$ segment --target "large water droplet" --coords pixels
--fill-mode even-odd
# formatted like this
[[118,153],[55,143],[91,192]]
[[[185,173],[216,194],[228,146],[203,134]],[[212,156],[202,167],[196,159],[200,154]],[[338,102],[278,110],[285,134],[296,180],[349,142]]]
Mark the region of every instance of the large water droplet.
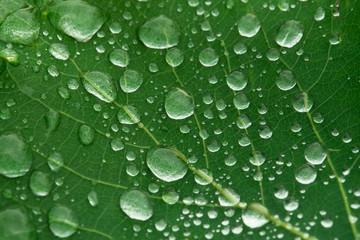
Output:
[[[262,214],[248,207],[242,214],[242,217],[244,224],[250,228],[257,228],[261,227],[267,223],[268,223],[269,220]],[[268,211],[265,207],[260,204],[256,203],[250,205],[257,207],[255,208],[261,210],[261,212],[268,213]]]
[[49,222],[49,227],[52,233],[57,237],[62,238],[66,238],[74,234],[79,224],[78,218],[77,217],[75,213],[70,209],[69,208],[59,204],[56,204],[55,206],[51,208],[48,214]]
[[[33,13],[32,13],[27,9],[21,9],[9,15],[5,20],[0,27],[0,40],[5,42],[9,42],[19,44],[30,45],[38,38],[40,29],[40,24]],[[2,5],[7,3],[2,2]],[[0,10],[3,11],[3,8]]]
[[239,91],[245,88],[247,84],[248,80],[244,73],[239,71],[234,71],[226,76],[226,80],[227,84],[231,89],[235,91]]
[[59,43],[54,43],[52,44],[51,44],[48,50],[51,55],[55,58],[61,60],[67,60],[69,58],[70,54],[70,53],[67,46],[63,44]]
[[0,174],[5,176],[11,178],[19,177],[25,175],[29,171],[32,164],[33,158],[31,151],[26,143],[15,134],[11,133],[5,133],[0,136]]
[[79,138],[81,143],[85,145],[89,145],[93,142],[95,135],[95,130],[89,126],[84,124],[79,127]]
[[221,195],[219,195],[218,200],[221,206],[228,206],[226,207],[234,206],[240,202],[240,196],[235,190],[230,188],[225,188],[221,193]]
[[304,164],[297,169],[295,174],[295,178],[299,183],[304,184],[309,184],[315,181],[315,180],[317,176],[317,172],[315,168],[312,165],[308,164]]
[[36,235],[36,231],[32,225],[28,214],[25,208],[16,206],[12,206],[14,207],[9,207],[1,211],[0,212],[0,238],[3,240],[33,240],[37,239]]
[[120,206],[123,212],[132,219],[143,221],[145,221],[152,217],[153,213],[153,206],[151,201],[147,195],[143,192],[139,190],[133,189],[125,192],[121,195],[120,200]]
[[292,72],[288,70],[283,70],[285,71],[280,72],[279,76],[276,79],[276,84],[280,90],[286,91],[292,89],[296,84],[296,80]]
[[247,115],[243,114],[239,114],[241,115],[236,119],[236,125],[241,129],[245,129],[251,126],[252,123]]
[[322,164],[324,160],[325,160],[327,155],[326,151],[323,146],[319,143],[318,142],[314,142],[314,143],[308,145],[305,150],[304,153],[305,158],[309,163],[314,165],[318,165]]
[[234,98],[233,100],[234,104],[235,107],[240,110],[243,110],[249,107],[250,103],[250,101],[244,93],[238,93]]
[[157,49],[164,49],[172,47],[178,44],[180,32],[179,28],[176,23],[172,20],[165,16],[161,15],[146,21],[144,25],[140,28],[139,32],[139,36],[140,40],[144,43],[144,45],[150,48]]
[[126,67],[129,63],[130,59],[128,53],[125,51],[121,49],[117,49],[110,53],[109,58],[110,62],[115,65],[121,67]]
[[170,66],[175,67],[179,66],[183,61],[184,60],[184,56],[181,50],[177,48],[172,48],[167,52],[166,57],[166,61]]
[[180,119],[184,119],[194,114],[194,108],[193,104],[192,99],[186,92],[178,88],[171,91],[166,95],[165,102],[165,109],[167,114],[170,118],[178,120]]
[[209,48],[204,49],[200,52],[199,56],[199,60],[202,65],[206,67],[210,67],[214,66],[218,63],[219,59],[219,55],[217,53],[214,49],[209,47]]
[[256,16],[252,14],[248,13],[247,14],[240,18],[240,19],[238,22],[238,30],[241,36],[248,37],[252,37],[256,35],[261,27],[260,22]]
[[314,15],[314,20],[317,21],[322,21],[325,17],[325,11],[322,7],[318,7]]
[[105,15],[101,13],[97,7],[91,5],[86,2],[82,1],[58,1],[50,5],[48,16],[50,21],[57,29],[81,42],[86,42],[91,39],[93,35],[97,32],[105,21]]
[[163,201],[171,205],[172,205],[178,202],[179,198],[179,194],[174,190],[176,189],[170,188],[166,190],[162,195],[162,197]]
[[312,98],[310,98],[308,94],[304,92],[301,92],[294,96],[293,102],[292,104],[294,109],[299,112],[306,112],[310,111],[313,105],[313,101]]
[[119,122],[123,124],[134,124],[140,122],[140,114],[139,110],[135,107],[131,105],[126,105],[128,106],[124,106],[118,111],[117,116]]
[[52,184],[50,180],[49,174],[39,171],[34,171],[31,176],[29,184],[29,186],[34,195],[39,196],[47,196],[51,190]]
[[183,178],[186,174],[188,169],[184,161],[180,159],[178,155],[173,151],[169,149],[165,148],[156,148],[151,150],[147,154],[147,165],[153,174],[160,179],[164,181],[169,182],[176,181]]
[[48,161],[47,160],[48,165],[52,171],[58,172],[61,168],[63,166],[64,162],[62,155],[60,153],[54,152],[49,156]]
[[142,74],[134,70],[126,70],[122,76],[121,74],[120,81],[120,86],[123,91],[127,93],[131,93],[136,91],[136,90],[140,88],[140,87],[143,82],[143,78]]
[[85,73],[83,80],[83,85],[86,90],[91,94],[95,96],[101,100],[109,103],[115,100],[117,96],[116,86],[109,75],[101,72],[95,71],[91,71],[93,72],[89,72]]
[[260,166],[264,163],[266,159],[265,155],[262,152],[256,151],[254,152],[253,152],[249,159],[250,163],[254,165],[255,166]]
[[201,169],[196,172],[198,173],[194,175],[195,182],[201,185],[206,185],[210,184],[213,180],[213,177],[211,172],[207,169]]
[[297,44],[301,39],[303,35],[304,28],[302,23],[299,21],[293,20],[289,20],[281,26],[278,33],[276,37],[276,41],[280,46],[288,48],[291,48]]

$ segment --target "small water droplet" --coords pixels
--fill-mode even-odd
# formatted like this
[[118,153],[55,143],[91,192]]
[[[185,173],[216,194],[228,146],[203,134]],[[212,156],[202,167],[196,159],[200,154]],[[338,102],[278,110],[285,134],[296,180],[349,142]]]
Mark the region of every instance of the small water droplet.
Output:
[[124,106],[118,111],[117,116],[119,122],[123,124],[134,124],[140,122],[140,114],[139,110],[135,107],[131,105],[126,105],[128,106]]
[[169,50],[166,55],[166,61],[170,66],[175,67],[179,66],[182,62],[183,62],[184,58],[183,52],[179,49],[175,47]]
[[172,205],[178,202],[179,198],[179,194],[174,190],[176,189],[171,188],[167,189],[164,193],[163,191],[162,197],[163,201],[171,205]]

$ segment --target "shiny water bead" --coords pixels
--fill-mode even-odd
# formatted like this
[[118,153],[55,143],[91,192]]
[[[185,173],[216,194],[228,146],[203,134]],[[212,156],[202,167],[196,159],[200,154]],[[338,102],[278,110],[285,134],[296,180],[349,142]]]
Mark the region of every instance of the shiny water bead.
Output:
[[20,137],[15,134],[11,133],[3,133],[0,137],[0,174],[6,177],[13,178],[19,177],[25,175],[30,169],[32,164],[33,158],[32,152],[29,147]]
[[86,42],[90,40],[94,34],[98,31],[105,21],[105,16],[97,7],[93,6],[88,3],[84,1],[59,1],[51,3],[48,11],[48,17],[50,21],[57,29],[80,42]]
[[67,46],[61,43],[55,43],[51,44],[48,50],[51,55],[55,58],[61,60],[65,60],[69,59],[70,55],[70,53]]
[[113,101],[117,98],[117,94],[116,87],[110,75],[107,74],[102,72],[101,72],[96,71],[86,72],[83,78],[83,85],[86,90],[91,94],[95,96],[101,100],[106,102],[109,103]]
[[227,84],[231,89],[235,91],[239,91],[245,88],[248,82],[248,80],[244,73],[239,71],[235,71],[233,72],[232,72],[226,76],[226,80]]
[[185,91],[178,88],[176,88],[168,93],[166,96],[165,101],[165,110],[168,116],[173,119],[178,120],[187,118],[194,114],[194,107],[192,99]]
[[276,84],[280,90],[287,91],[292,89],[296,84],[296,80],[292,72],[288,70],[283,70],[285,71],[281,71],[276,79]]
[[178,44],[179,42],[180,30],[178,26],[174,21],[163,15],[147,20],[139,29],[139,36],[140,40],[144,43],[144,45],[150,48],[157,49],[164,49],[172,47]]
[[175,47],[170,49],[169,49],[166,55],[166,61],[170,66],[175,67],[179,66],[182,62],[183,62],[184,58],[183,52],[179,49]]
[[122,124],[135,124],[139,122],[140,122],[140,114],[139,110],[135,107],[131,105],[126,105],[128,106],[124,106],[118,111],[117,115],[118,121]]
[[323,163],[327,156],[327,153],[323,145],[318,142],[315,142],[310,144],[305,148],[304,155],[306,160],[311,164],[315,165],[319,165]]
[[125,191],[121,196],[120,199],[120,207],[121,209],[126,215],[132,219],[136,220],[145,221],[152,217],[153,213],[153,206],[151,201],[147,195],[143,192],[139,190],[135,189]]
[[154,175],[160,179],[167,182],[171,182],[176,181],[182,179],[186,175],[188,168],[185,163],[173,150],[166,148],[154,148],[147,153],[146,161],[149,168]]
[[139,89],[143,82],[143,75],[140,73],[134,70],[128,69],[121,75],[120,80],[120,86],[123,91],[127,93],[131,93],[134,92]]
[[258,32],[261,26],[260,22],[257,17],[254,14],[248,13],[246,15],[242,16],[239,20],[237,24],[238,26],[238,30],[240,35],[246,37],[250,37],[248,38],[255,36]]
[[219,55],[217,53],[213,48],[209,47],[209,48],[204,49],[200,52],[199,56],[199,60],[202,65],[206,67],[210,67],[214,66],[218,63],[219,59]]
[[116,49],[110,53],[109,58],[110,62],[116,66],[122,67],[126,67],[129,63],[130,59],[128,53],[124,50],[120,49]]
[[291,48],[297,44],[301,39],[303,35],[304,28],[302,23],[299,21],[293,20],[289,20],[281,26],[278,32],[275,41],[282,47]]
[[54,236],[61,238],[65,238],[69,237],[75,233],[77,228],[79,224],[79,221],[76,214],[69,208],[65,206],[58,204],[57,204],[51,208],[48,214],[49,222],[49,227]]
[[315,181],[315,180],[317,176],[317,172],[315,168],[312,165],[308,164],[304,164],[297,169],[295,174],[295,178],[299,183],[304,184],[309,184]]

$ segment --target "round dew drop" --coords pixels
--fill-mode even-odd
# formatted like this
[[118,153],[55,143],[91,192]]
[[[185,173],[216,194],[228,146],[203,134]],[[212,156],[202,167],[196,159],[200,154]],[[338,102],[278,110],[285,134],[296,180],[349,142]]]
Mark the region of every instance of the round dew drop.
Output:
[[187,118],[194,114],[194,108],[192,99],[186,92],[178,88],[171,91],[166,95],[165,102],[165,110],[168,116],[172,119],[178,120]]
[[288,70],[283,70],[285,71],[280,72],[279,76],[276,79],[276,84],[280,90],[287,91],[292,89],[296,84],[296,80],[292,72]]
[[172,205],[178,202],[179,198],[179,194],[172,188],[170,188],[166,190],[162,195],[162,197],[163,201],[171,205]]
[[206,67],[210,67],[214,66],[218,63],[219,59],[219,56],[214,49],[209,47],[201,51],[199,55],[199,60],[202,65]]
[[173,151],[167,148],[154,148],[148,152],[146,157],[147,165],[153,174],[160,179],[167,182],[171,182],[179,180],[183,178],[186,174],[188,169],[184,161],[180,159],[178,155]]
[[233,100],[234,104],[235,107],[240,110],[243,110],[248,108],[250,104],[250,101],[244,93],[238,93],[234,98]]
[[299,183],[304,184],[309,184],[314,182],[317,176],[317,172],[315,168],[312,165],[308,164],[304,164],[297,169],[295,174],[295,178]]
[[306,112],[310,111],[313,105],[313,101],[312,98],[309,97],[307,93],[303,92],[301,92],[294,96],[293,102],[292,105],[295,110],[299,112]]
[[317,142],[316,142],[309,144],[305,149],[304,154],[305,158],[309,163],[314,165],[318,165],[322,164],[325,159],[326,159],[327,155],[326,151],[323,146],[319,143]]
[[115,100],[117,96],[116,86],[115,85],[110,75],[100,72],[96,71],[86,72],[83,78],[83,85],[86,90],[86,91],[95,96],[101,100],[106,102],[109,103]]
[[23,176],[30,170],[32,164],[33,158],[31,151],[26,143],[15,134],[11,133],[5,133],[0,136],[0,174],[6,177],[10,178],[14,178],[18,177]]
[[220,196],[219,194],[218,200],[221,206],[228,206],[226,207],[234,206],[240,202],[240,195],[234,190],[230,188],[225,188],[223,192],[222,191]]
[[235,91],[239,91],[245,88],[248,82],[248,80],[244,73],[239,71],[234,71],[226,76],[226,80],[227,84],[231,89]]
[[98,205],[98,196],[96,192],[94,191],[90,191],[92,192],[89,192],[88,196],[88,200],[90,205],[95,207],[96,206]]
[[[242,212],[242,219],[245,225],[249,227],[250,228],[259,228],[266,224],[269,220],[262,214],[248,207],[247,209]],[[262,212],[267,213],[268,211],[265,207],[260,204],[256,203],[255,203],[251,205],[256,207],[256,208],[261,210]]]
[[48,195],[50,191],[52,186],[52,182],[50,180],[49,174],[39,171],[34,171],[31,176],[30,179],[29,186],[34,195],[39,196],[46,196]]
[[134,92],[139,89],[143,82],[143,78],[142,74],[134,70],[126,70],[122,76],[121,74],[120,81],[120,86],[123,91],[127,93],[131,93]]
[[129,105],[125,106],[124,106],[118,111],[117,115],[118,121],[122,124],[129,124],[127,125],[134,124],[140,122],[140,114],[139,110],[136,107]]
[[291,48],[297,44],[301,39],[303,35],[304,28],[302,23],[298,21],[294,20],[289,20],[281,26],[278,33],[276,37],[276,42],[282,47]]
[[62,238],[66,238],[74,234],[79,224],[78,218],[77,217],[73,211],[69,208],[59,204],[56,204],[55,206],[51,208],[48,214],[49,222],[49,227],[52,233],[57,237]]
[[70,54],[67,46],[63,44],[59,43],[53,43],[55,44],[51,44],[48,50],[51,55],[55,58],[61,60],[67,60],[69,58]]
[[81,125],[79,128],[79,133],[78,131],[80,142],[85,145],[89,145],[93,142],[95,135],[95,130],[89,126],[87,125]]
[[125,51],[121,49],[117,49],[110,53],[109,58],[110,61],[113,65],[121,67],[126,67],[129,63],[130,59],[128,53]]
[[166,61],[170,66],[175,67],[179,66],[183,61],[184,60],[184,56],[181,50],[175,47],[176,48],[172,48],[167,52],[166,57]]
[[147,195],[143,192],[139,190],[135,189],[131,189],[133,190],[128,190],[121,195],[120,200],[120,207],[125,214],[132,219],[143,221],[145,221],[152,217],[153,213],[153,206],[151,201]]
[[248,38],[252,37],[256,35],[260,29],[261,25],[260,22],[256,16],[252,14],[249,13],[240,18],[240,19],[238,22],[238,30],[240,35]]
[[254,165],[255,166],[260,166],[264,163],[266,159],[265,155],[261,152],[257,151],[255,151],[250,157],[249,159],[250,163]]
[[169,48],[175,46],[179,43],[179,39],[180,31],[178,25],[172,20],[161,14],[160,16],[147,20],[144,25],[140,26],[139,35],[140,40],[144,43],[144,45],[150,48],[157,49],[164,49]]

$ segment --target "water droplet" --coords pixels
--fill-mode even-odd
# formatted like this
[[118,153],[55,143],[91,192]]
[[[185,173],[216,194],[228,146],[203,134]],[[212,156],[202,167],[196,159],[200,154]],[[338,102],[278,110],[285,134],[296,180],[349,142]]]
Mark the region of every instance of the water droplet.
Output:
[[151,201],[147,195],[143,192],[139,190],[133,189],[132,190],[128,190],[124,192],[120,198],[120,206],[122,210],[126,215],[132,219],[143,221],[145,221],[152,217],[153,213],[153,206]]
[[313,115],[313,120],[314,122],[319,124],[323,122],[324,120],[324,118],[321,113],[318,112]]
[[136,90],[140,88],[140,87],[143,82],[143,78],[142,74],[134,70],[126,70],[122,76],[121,74],[120,81],[120,86],[123,91],[127,93],[131,93],[136,91]]
[[[242,217],[244,224],[250,228],[257,228],[261,227],[267,223],[268,223],[269,220],[263,215],[260,213],[248,207],[247,209],[242,212]],[[251,204],[251,206],[253,206],[265,213],[268,213],[268,211],[265,207],[260,204],[256,203]]]
[[234,47],[234,52],[239,55],[244,54],[247,52],[247,48],[246,44],[242,42],[239,42],[235,44]]
[[255,151],[250,157],[249,159],[250,163],[254,165],[255,166],[260,166],[264,163],[266,159],[265,155],[261,152],[257,151]]
[[115,65],[121,67],[126,67],[129,63],[130,59],[128,53],[125,51],[121,49],[117,49],[110,53],[109,58],[110,62]]
[[89,126],[85,125],[81,125],[79,128],[79,138],[81,143],[85,145],[88,145],[92,143],[94,139],[95,135],[95,130]]
[[239,138],[238,143],[240,146],[245,147],[249,145],[250,145],[251,141],[250,143],[250,138],[245,134],[244,134]]
[[50,133],[56,130],[59,125],[60,121],[60,114],[58,112],[51,109],[45,114],[45,116],[44,117],[47,129],[47,132]]
[[178,44],[179,40],[180,31],[178,25],[172,20],[165,16],[161,15],[160,16],[147,20],[144,25],[142,25],[139,31],[139,36],[140,40],[144,43],[144,45],[150,48],[157,49],[164,49],[172,47]]
[[139,170],[137,166],[138,165],[131,163],[133,164],[129,164],[126,169],[127,174],[132,177],[137,176],[139,172]]
[[[0,27],[0,40],[5,42],[9,42],[18,44],[29,45],[31,44],[38,38],[40,30],[40,24],[34,14],[29,11],[31,10],[25,9],[21,9],[7,16],[5,20]],[[4,11],[4,8],[1,9]]]
[[50,76],[54,77],[58,77],[59,76],[59,72],[57,67],[55,65],[51,65],[47,67],[47,71],[50,75]]
[[50,5],[48,15],[50,22],[59,30],[67,35],[72,37],[81,42],[86,42],[91,39],[94,34],[98,31],[105,21],[105,15],[96,7],[91,5],[86,2],[82,1],[59,1],[61,2],[56,2]]
[[179,66],[182,62],[183,62],[184,58],[183,52],[179,49],[175,47],[169,50],[166,55],[166,61],[170,66],[175,67]]
[[312,165],[308,164],[304,164],[297,169],[295,174],[295,178],[299,183],[304,184],[309,184],[315,181],[315,180],[317,176],[317,172],[315,168]]
[[259,132],[259,136],[263,139],[267,139],[271,138],[271,137],[273,133],[270,127],[266,126],[261,126]]
[[86,90],[91,94],[95,96],[101,100],[109,103],[110,102],[114,101],[116,99],[117,95],[116,87],[111,77],[107,74],[100,72],[96,71],[93,71],[85,73],[83,80],[83,85]]
[[236,125],[241,129],[245,129],[251,126],[252,123],[251,122],[248,116],[244,114],[240,114],[240,115],[236,120]]
[[247,77],[245,77],[244,73],[239,71],[234,71],[226,76],[226,80],[227,84],[231,89],[235,91],[239,91],[245,88],[246,86],[248,81]]
[[178,202],[179,198],[179,194],[172,188],[170,188],[166,190],[162,195],[162,197],[163,201],[171,205],[172,205]]
[[321,221],[321,225],[325,228],[331,228],[333,225],[333,220],[329,219],[331,218],[327,218],[322,220]]
[[240,110],[243,110],[248,108],[250,104],[250,101],[244,93],[238,93],[234,98],[233,100],[234,104],[235,107]]
[[48,50],[51,55],[55,58],[61,60],[67,60],[69,58],[70,54],[67,46],[63,44],[59,43],[55,43],[51,44]]
[[70,79],[67,83],[67,85],[68,89],[73,90],[77,90],[79,86],[79,84],[78,80],[74,79]]
[[15,134],[11,133],[5,133],[0,136],[0,173],[6,177],[13,178],[19,177],[25,175],[30,169],[33,160],[33,156],[27,144]]
[[54,152],[48,158],[48,162],[47,160],[48,165],[52,171],[58,172],[61,168],[63,166],[64,162],[62,155],[60,153]]
[[299,206],[299,201],[293,197],[288,197],[284,202],[284,207],[286,211],[290,211],[291,212],[297,210]]
[[314,15],[314,20],[317,21],[322,21],[325,17],[325,11],[322,7],[318,7]]
[[296,84],[296,80],[292,72],[288,70],[283,70],[285,71],[281,71],[279,75],[276,79],[276,84],[280,90],[286,91],[292,89]]
[[270,48],[267,52],[266,55],[269,61],[277,61],[279,59],[279,55],[278,51],[274,48]]
[[57,237],[62,238],[66,238],[74,234],[79,224],[78,218],[77,217],[73,211],[69,208],[59,204],[56,204],[55,206],[51,208],[48,214],[49,222],[49,227],[52,233]]
[[198,170],[197,174],[194,175],[195,182],[201,185],[206,185],[210,184],[213,180],[213,177],[211,172],[207,169],[202,169]]
[[225,188],[221,193],[221,195],[219,195],[218,200],[221,206],[226,206],[228,207],[237,205],[240,201],[240,195],[233,189],[229,188]]
[[202,65],[206,67],[210,67],[214,66],[218,63],[219,59],[219,55],[217,53],[213,48],[209,47],[209,48],[204,49],[200,52],[199,56],[199,60]]
[[335,45],[339,44],[341,40],[339,35],[337,34],[332,34],[329,40],[329,42],[331,45]]
[[193,104],[192,99],[186,92],[178,88],[171,91],[166,95],[165,102],[165,109],[167,114],[170,118],[178,120],[180,119],[184,119],[194,114],[194,108]]
[[49,174],[39,171],[34,171],[31,176],[30,179],[29,186],[34,195],[39,196],[47,196],[51,190],[52,184],[50,180]]
[[159,185],[155,183],[150,183],[148,186],[148,188],[149,192],[153,193],[157,193],[159,190]]
[[319,143],[318,142],[314,142],[314,143],[308,145],[305,150],[304,154],[305,158],[309,163],[314,165],[318,165],[322,164],[324,160],[325,160],[327,155],[326,151],[323,146]]
[[98,196],[96,192],[95,191],[91,191],[90,193],[89,191],[88,198],[89,204],[92,206],[97,206],[98,204]]
[[277,199],[284,199],[288,197],[288,195],[289,191],[285,188],[286,187],[282,185],[278,185],[275,190],[275,193],[274,194]]
[[165,229],[167,225],[166,221],[163,219],[161,219],[156,222],[155,223],[155,227],[158,231],[162,231],[165,230]]
[[114,34],[119,34],[122,30],[121,24],[118,22],[114,22],[112,23],[111,23],[109,27],[110,31]]
[[140,122],[140,114],[139,110],[135,107],[131,105],[126,105],[128,106],[124,106],[118,111],[117,116],[119,122],[123,124],[134,124]]
[[111,147],[113,151],[118,151],[123,150],[125,146],[124,146],[123,142],[119,139],[113,139],[111,142]]
[[186,174],[188,169],[184,161],[180,159],[178,155],[173,151],[169,149],[165,148],[156,148],[151,150],[147,154],[147,165],[153,174],[160,179],[164,181],[169,182],[176,181],[183,178]]
[[294,96],[293,102],[292,104],[294,109],[299,112],[309,112],[311,109],[313,105],[313,101],[312,98],[309,97],[307,93],[303,92],[302,93],[298,93],[298,94]]
[[288,48],[291,48],[297,44],[301,39],[303,35],[304,28],[302,23],[298,21],[294,20],[289,20],[281,26],[278,33],[276,37],[276,41],[280,46]]
[[34,228],[27,212],[25,208],[16,206],[11,206],[13,207],[8,207],[0,211],[0,227],[1,239],[6,240],[33,240],[37,239],[36,232]]
[[240,18],[240,19],[238,22],[238,30],[240,35],[246,37],[252,37],[256,35],[260,29],[261,25],[260,22],[256,16],[252,14],[248,13],[247,14]]
[[207,147],[207,149],[211,152],[216,152],[220,150],[220,146],[218,142],[215,140],[211,140]]
[[235,156],[231,154],[227,156],[224,161],[227,166],[232,166],[236,164],[237,160]]

